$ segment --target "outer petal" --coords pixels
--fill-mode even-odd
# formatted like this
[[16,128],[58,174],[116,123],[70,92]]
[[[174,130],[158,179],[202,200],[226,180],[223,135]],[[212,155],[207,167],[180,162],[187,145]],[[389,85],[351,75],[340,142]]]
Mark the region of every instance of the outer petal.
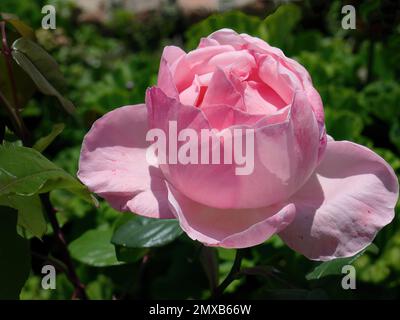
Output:
[[149,165],[146,160],[146,151],[149,145],[146,141],[147,127],[147,112],[145,104],[118,108],[108,113],[94,123],[91,129],[84,138],[79,163],[78,177],[91,191],[106,199],[115,210],[126,211],[131,211],[141,215],[157,218],[169,218],[173,217],[169,209],[167,197],[167,191],[163,175],[158,167]]
[[171,204],[171,208],[178,219],[182,228],[193,240],[197,240],[209,246],[218,246],[228,248],[242,248],[257,245],[263,242],[276,233],[282,230],[293,221],[295,213],[295,209],[293,204],[285,205],[276,205],[268,207],[255,209],[238,209],[234,210],[226,209],[218,209],[206,206],[189,199],[179,192],[173,186],[169,185],[169,200]]
[[398,182],[395,174],[392,169],[383,159],[367,148],[347,141],[330,141],[327,146],[326,153],[315,174],[291,200],[296,206],[296,217],[293,223],[280,234],[281,238],[291,247],[311,259],[318,260],[328,260],[340,257],[352,256],[370,244],[378,231],[392,220],[394,216],[394,209],[398,196]]

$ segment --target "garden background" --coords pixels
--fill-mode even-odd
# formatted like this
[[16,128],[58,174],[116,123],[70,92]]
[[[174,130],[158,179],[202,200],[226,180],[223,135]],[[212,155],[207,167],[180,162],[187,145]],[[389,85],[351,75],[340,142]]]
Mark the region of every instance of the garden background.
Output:
[[[90,197],[75,179],[82,138],[95,120],[116,107],[143,102],[146,88],[156,83],[161,52],[165,45],[175,44],[189,50],[196,46],[200,38],[222,28],[230,28],[259,37],[280,48],[307,68],[325,105],[327,132],[337,140],[350,140],[368,146],[387,160],[399,175],[400,167],[400,10],[398,1],[381,0],[355,1],[298,1],[282,4],[277,1],[251,1],[243,7],[230,8],[230,1],[222,1],[217,10],[184,10],[173,1],[163,1],[150,11],[135,12],[111,0],[103,10],[86,11],[69,1],[45,1],[1,0],[0,4],[9,46],[22,35],[31,39],[29,43],[14,43],[13,50],[37,63],[34,67],[46,78],[44,83],[37,85],[40,77],[32,68],[21,68],[13,60],[17,97],[13,97],[12,82],[8,77],[7,58],[0,54],[0,89],[9,101],[19,101],[17,120],[12,120],[5,105],[0,100],[0,138],[3,145],[0,151],[0,166],[3,177],[5,172],[15,170],[22,176],[44,167],[58,172],[56,177],[43,177],[44,187],[31,180],[5,195],[0,191],[0,289],[0,298],[43,299],[67,299],[80,296],[66,260],[63,245],[57,238],[59,231],[44,213],[46,204],[55,209],[55,216],[65,238],[76,272],[90,299],[135,299],[139,298],[174,299],[208,298],[212,289],[228,275],[235,258],[234,250],[206,248],[182,234],[175,224],[167,226],[169,231],[151,243],[147,236],[157,228],[166,228],[128,214],[117,213],[101,199],[97,207],[90,201]],[[357,257],[324,263],[310,261],[288,248],[277,236],[261,245],[243,250],[242,270],[224,293],[223,298],[258,299],[345,299],[400,298],[400,220],[398,206],[395,220],[380,232],[371,246]],[[353,264],[357,272],[357,290],[342,290],[342,265]],[[357,16],[356,30],[343,30],[341,7],[346,4],[355,5]],[[56,265],[56,290],[42,290],[42,266],[46,264]],[[42,7],[50,3],[56,7],[56,30],[41,29]],[[18,118],[23,119],[26,143],[43,153],[44,157],[22,146],[21,135],[12,131]],[[71,101],[76,107],[72,115],[65,111],[72,108]],[[32,42],[41,46],[51,57],[34,46]],[[59,64],[60,74],[53,62]],[[50,203],[46,200],[50,190]],[[49,83],[56,92],[49,90]]]

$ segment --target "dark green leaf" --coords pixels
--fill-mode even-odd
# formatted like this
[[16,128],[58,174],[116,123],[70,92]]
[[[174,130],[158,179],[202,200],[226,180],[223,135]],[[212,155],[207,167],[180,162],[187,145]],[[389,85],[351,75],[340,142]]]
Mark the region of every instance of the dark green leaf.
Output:
[[41,138],[34,144],[33,148],[39,152],[43,152],[54,140],[64,129],[65,125],[61,123],[59,124],[55,124],[53,127],[51,132],[46,136]]
[[42,206],[38,195],[31,196],[9,195],[5,195],[0,198],[0,205],[8,206],[17,210],[18,210],[18,226],[22,227],[28,234],[40,238],[46,233],[47,227],[47,223],[43,213]]
[[[15,81],[16,85],[16,91],[18,103],[18,108],[23,108],[36,90],[35,85],[29,76],[20,67],[13,59],[12,62],[12,68]],[[10,80],[4,56],[0,53],[0,75],[1,73],[0,82],[0,89],[8,101],[14,106],[14,97],[12,93],[13,88]]]
[[143,248],[161,246],[171,242],[181,235],[183,232],[180,227],[178,222],[176,220],[154,219],[139,217],[134,218],[121,225],[116,229],[112,238],[112,242],[116,245],[133,248]]
[[142,258],[148,251],[148,249],[144,248],[130,248],[119,246],[115,246],[116,255],[118,260],[119,261],[131,263],[136,262]]
[[[10,79],[9,71],[7,67],[6,60],[10,58],[5,56],[4,54],[0,54],[0,90],[13,107],[21,109],[24,107],[33,94],[36,89],[35,85],[29,76],[19,66],[12,58],[11,61],[11,68],[14,79],[16,97],[17,101],[15,101],[13,93],[14,89]],[[34,36],[34,32],[14,15],[0,13],[0,17],[16,29],[16,31],[6,27],[6,34],[8,43],[11,43],[22,35],[30,37]]]
[[113,266],[122,264],[125,262],[118,261],[115,250],[114,245],[111,244],[112,230],[108,229],[98,229],[96,230],[91,230],[86,232],[81,236],[72,242],[69,247],[72,257],[81,262],[91,266],[100,267]]
[[18,235],[16,230],[17,218],[16,212],[12,209],[5,207],[0,207],[0,299],[18,299],[21,289],[25,283],[29,275],[30,269],[30,255],[29,242]]
[[65,89],[65,84],[64,79],[55,60],[43,49],[35,43],[25,38],[19,38],[12,44],[12,55],[14,59],[20,66],[31,78],[35,83],[39,90],[44,94],[56,97],[64,108],[67,111],[71,113],[75,110],[73,103],[62,96],[62,93]]
[[89,191],[80,182],[50,161],[37,151],[29,148],[10,145],[6,146],[4,145],[0,147],[0,195],[14,194],[19,195],[29,196],[50,191],[57,188],[61,188],[66,189],[80,196],[89,201],[93,201]]
[[241,269],[240,274],[249,275],[259,276],[268,278],[269,277],[275,277],[275,274],[279,273],[279,271],[273,267],[269,266],[257,266],[253,267]]
[[2,13],[0,15],[2,19],[13,26],[18,32],[21,36],[26,38],[35,39],[35,34],[33,29],[15,16],[10,14]]

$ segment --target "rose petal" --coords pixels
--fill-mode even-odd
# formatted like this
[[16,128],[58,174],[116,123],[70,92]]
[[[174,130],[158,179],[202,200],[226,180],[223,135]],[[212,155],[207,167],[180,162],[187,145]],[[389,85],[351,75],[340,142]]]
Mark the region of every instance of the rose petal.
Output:
[[287,67],[288,69],[292,70],[301,81],[304,88],[307,94],[307,96],[312,106],[318,122],[320,126],[324,126],[324,115],[323,104],[320,96],[316,89],[313,86],[312,82],[311,77],[306,69],[300,64],[296,61],[288,57],[284,57],[284,59],[280,59],[281,63]]
[[221,53],[214,56],[209,60],[208,65],[209,66],[215,69],[217,67],[225,71],[233,74],[240,79],[245,80],[249,75],[252,69],[256,67],[256,62],[254,57],[246,50],[240,50],[238,51],[230,51]]
[[225,46],[221,46],[200,48],[189,52],[180,59],[176,66],[175,73],[173,74],[173,78],[176,86],[179,92],[181,92],[191,85],[193,81],[195,74],[200,75],[214,71],[215,67],[212,65],[208,65],[208,61],[214,56],[224,52],[234,51],[234,47],[227,45]]
[[224,71],[218,68],[214,72],[203,100],[202,107],[206,107],[210,105],[217,104],[223,104],[228,105],[233,107],[238,105],[240,110],[240,105],[244,106],[243,103],[242,97],[235,87],[233,83],[229,80]]
[[282,230],[293,221],[295,213],[294,205],[290,204],[285,206],[281,205],[275,205],[270,207],[254,209],[218,209],[206,206],[196,202],[186,197],[175,189],[173,186],[169,185],[169,200],[171,204],[171,208],[178,219],[182,228],[193,240],[197,240],[209,246],[218,246],[226,248],[244,248],[260,244],[276,233]]
[[164,48],[160,63],[159,71],[158,76],[158,80],[157,84],[166,94],[172,97],[177,97],[178,93],[177,88],[175,84],[175,75],[177,66],[180,61],[186,54],[183,50],[177,47],[173,46],[168,46]]
[[179,94],[178,90],[174,82],[173,76],[171,72],[170,68],[166,60],[162,58],[160,62],[160,66],[158,75],[158,79],[157,84],[168,96],[176,98]]
[[365,147],[348,141],[330,141],[323,159],[315,174],[290,201],[296,205],[296,217],[293,223],[280,234],[281,238],[293,249],[314,260],[328,260],[340,257],[352,256],[370,244],[379,230],[390,222],[394,216],[394,209],[398,196],[398,183],[397,178],[391,167],[379,156]]
[[186,54],[187,53],[180,48],[175,46],[166,46],[163,51],[162,58],[166,60],[169,65],[172,69],[172,71],[176,71],[173,69],[177,67],[176,66],[180,58]]
[[246,87],[244,91],[244,102],[246,106],[247,112],[251,114],[264,114],[271,115],[275,113],[278,109],[282,108],[286,105],[282,99],[271,88],[264,84],[260,82],[248,81]]
[[296,75],[288,69],[276,59],[269,55],[264,55],[261,59],[258,72],[260,78],[279,95],[286,104],[290,103],[293,98],[293,93],[297,90],[303,89],[302,85]]
[[118,108],[108,113],[94,123],[91,129],[84,138],[79,162],[78,178],[93,192],[106,199],[115,210],[126,211],[131,211],[141,215],[156,218],[171,218],[172,216],[168,206],[167,191],[162,172],[157,166],[149,165],[146,160],[146,151],[149,145],[145,138],[148,130],[147,123],[147,112],[144,104]]
[[[216,41],[220,45],[229,45],[233,46],[236,50],[241,49],[246,43],[246,41],[238,34],[233,30],[228,28],[224,28],[217,31],[216,31],[206,38],[212,41]],[[211,45],[214,43],[212,42],[208,42],[204,41],[201,43],[204,47],[205,44]]]
[[182,104],[187,105],[197,106],[197,101],[201,100],[203,100],[198,98],[205,96],[201,94],[206,90],[202,88],[207,88],[206,86],[202,86],[197,75],[195,75],[195,77],[191,85],[180,93],[179,95],[179,99]]
[[265,118],[266,120],[266,116],[262,114],[254,114],[254,115],[246,113],[238,109],[232,108],[231,106],[222,104],[220,105],[211,105],[206,107],[202,107],[201,111],[202,110],[209,122],[211,127],[220,130],[233,126],[244,125],[253,126],[259,121]]
[[[213,33],[206,38],[202,39],[200,45],[202,47],[224,45],[232,45],[237,50],[241,50],[245,48],[259,54],[259,56],[269,56],[276,61],[282,66],[284,71],[288,70],[294,73],[302,83],[312,104],[318,123],[322,126],[324,122],[324,116],[322,102],[318,92],[313,87],[310,75],[305,68],[296,61],[290,58],[286,57],[284,53],[278,48],[271,46],[266,42],[257,37],[253,37],[247,34],[239,34],[230,29],[222,29]],[[292,99],[288,99],[289,102]]]
[[[322,157],[326,146],[326,135],[324,121],[324,114],[322,101],[320,96],[313,86],[311,78],[306,69],[296,61],[285,56],[283,52],[278,48],[273,47],[264,41],[256,37],[253,37],[247,34],[238,34],[234,31],[230,29],[222,29],[215,32],[201,42],[201,47],[211,46],[226,45],[231,44],[237,50],[241,50],[245,49],[254,52],[253,54],[257,57],[257,60],[264,59],[267,55],[269,62],[260,68],[260,75],[264,76],[263,80],[280,95],[288,103],[292,100],[291,90],[288,90],[287,87],[301,87],[305,91],[313,109],[319,126],[320,140],[319,161]],[[271,78],[268,69],[274,69],[274,65],[278,68],[278,73],[273,73],[277,76]]]
[[208,122],[201,110],[191,105],[182,104],[179,100],[168,97],[159,87],[150,87],[146,93],[146,105],[148,109],[149,128],[158,128],[164,131],[164,133],[169,137],[169,124],[172,120],[177,123],[177,132],[179,133],[182,129],[189,128],[196,130],[204,129],[209,129],[210,127]]

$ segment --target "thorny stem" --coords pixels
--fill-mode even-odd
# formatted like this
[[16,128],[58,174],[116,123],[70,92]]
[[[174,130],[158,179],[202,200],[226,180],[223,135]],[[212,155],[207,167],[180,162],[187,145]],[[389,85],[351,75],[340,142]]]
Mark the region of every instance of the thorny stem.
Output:
[[236,252],[235,259],[233,264],[229,273],[222,283],[215,289],[211,297],[211,299],[219,299],[222,295],[227,287],[236,279],[240,272],[240,269],[243,256],[243,251],[238,249]]
[[[30,146],[30,135],[19,113],[18,105],[17,90],[13,72],[11,51],[8,45],[5,29],[5,22],[0,20],[0,26],[2,41],[2,49],[1,51],[5,58],[8,74],[10,80],[14,105],[13,107],[1,91],[0,92],[0,101],[4,106],[8,113],[13,123],[16,133],[22,141],[25,146]],[[73,298],[76,298],[84,300],[88,299],[84,286],[77,275],[70,255],[67,246],[64,235],[58,222],[53,208],[50,201],[48,193],[40,195],[43,208],[47,215],[54,232],[55,237],[61,248],[62,262],[65,266],[65,271],[68,278],[75,288]]]

